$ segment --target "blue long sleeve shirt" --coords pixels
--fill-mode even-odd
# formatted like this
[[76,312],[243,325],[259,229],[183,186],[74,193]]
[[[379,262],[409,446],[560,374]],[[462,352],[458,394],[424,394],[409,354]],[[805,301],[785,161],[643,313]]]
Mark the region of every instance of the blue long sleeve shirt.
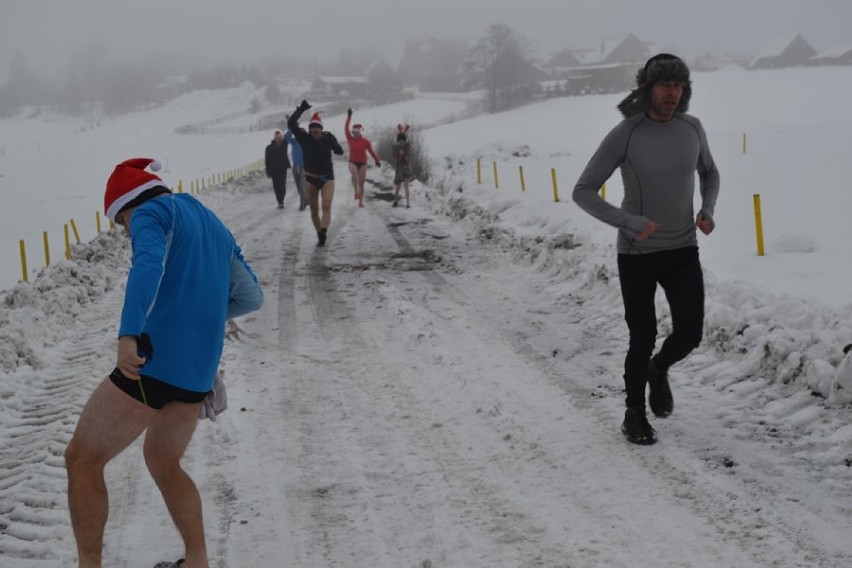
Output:
[[284,135],[284,140],[289,143],[291,150],[291,161],[293,166],[304,166],[304,161],[303,152],[301,146],[293,134],[292,131],[288,129]]
[[128,277],[118,337],[148,333],[155,351],[141,373],[183,389],[198,392],[208,392],[212,387],[223,348],[225,319],[259,308],[262,302],[262,292],[231,233],[215,215],[192,196],[185,194],[166,194],[147,201],[135,208],[131,216],[132,265]]

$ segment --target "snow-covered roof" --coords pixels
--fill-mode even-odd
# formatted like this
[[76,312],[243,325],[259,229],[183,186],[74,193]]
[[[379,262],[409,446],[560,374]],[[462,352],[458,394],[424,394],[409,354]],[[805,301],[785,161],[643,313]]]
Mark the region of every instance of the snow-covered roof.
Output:
[[764,46],[752,60],[750,65],[753,65],[763,59],[780,56],[799,36],[799,34],[795,33],[773,38],[768,42]]
[[368,83],[369,81],[366,77],[332,76],[321,76],[317,78],[323,82],[329,84],[341,84],[364,83]]
[[830,59],[839,58],[844,56],[852,52],[852,44],[843,44],[828,49],[814,56],[812,59]]
[[604,41],[599,48],[591,52],[579,55],[578,58],[582,64],[587,65],[599,64],[607,59],[616,48],[620,45],[628,38],[630,34],[627,34],[614,39]]

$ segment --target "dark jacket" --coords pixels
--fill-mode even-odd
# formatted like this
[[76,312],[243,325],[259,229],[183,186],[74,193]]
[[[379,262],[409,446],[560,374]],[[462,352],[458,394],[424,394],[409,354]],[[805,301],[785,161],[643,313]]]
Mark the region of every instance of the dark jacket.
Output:
[[274,140],[266,147],[265,156],[265,167],[267,176],[285,175],[287,169],[291,168],[287,150],[288,145],[285,139],[279,146]]
[[290,117],[287,124],[289,128],[302,148],[305,172],[310,174],[333,177],[334,173],[331,155],[332,151],[338,155],[343,155],[344,151],[333,134],[324,131],[320,139],[316,140],[307,132],[298,126],[299,119],[304,112],[297,109]]

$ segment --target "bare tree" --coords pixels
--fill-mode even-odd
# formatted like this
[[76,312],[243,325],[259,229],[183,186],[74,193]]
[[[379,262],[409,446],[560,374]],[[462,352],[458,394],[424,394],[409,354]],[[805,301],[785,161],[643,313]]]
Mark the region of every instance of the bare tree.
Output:
[[110,63],[109,52],[101,44],[90,42],[78,47],[71,55],[64,85],[61,94],[67,112],[71,114],[79,114],[85,112],[86,108],[90,108],[95,101],[100,101],[102,97],[105,73],[106,69]]
[[506,24],[491,24],[484,35],[469,52],[468,61],[468,69],[479,76],[483,85],[487,92],[487,108],[489,112],[496,112],[517,103],[526,89],[529,79],[528,69],[530,65],[525,58],[530,44]]
[[9,66],[9,78],[7,82],[0,90],[0,116],[13,114],[25,105],[42,103],[41,96],[42,86],[40,81],[30,69],[26,56],[20,52],[15,52],[11,58]]

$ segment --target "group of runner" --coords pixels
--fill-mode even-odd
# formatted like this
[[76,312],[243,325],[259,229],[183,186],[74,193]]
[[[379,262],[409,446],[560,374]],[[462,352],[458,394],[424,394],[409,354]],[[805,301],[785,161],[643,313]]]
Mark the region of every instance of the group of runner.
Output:
[[[287,142],[293,148],[293,175],[300,193],[300,210],[304,210],[306,203],[310,208],[311,218],[317,234],[317,246],[325,246],[331,218],[331,208],[334,196],[335,183],[332,154],[343,155],[344,151],[337,139],[332,133],[324,130],[320,112],[314,112],[309,120],[307,132],[299,126],[299,120],[312,106],[304,99],[292,115],[287,116],[287,132],[276,131],[272,142],[266,149],[266,175],[272,179],[279,208],[283,208],[283,202],[286,189],[286,170],[292,166],[287,158]],[[349,150],[348,164],[355,198],[359,207],[364,208],[365,183],[369,156],[378,168],[382,165],[370,141],[363,133],[364,129],[360,123],[351,124],[353,112],[350,107],[345,124],[345,135]],[[410,207],[410,182],[413,177],[409,161],[410,145],[407,139],[408,126],[398,125],[398,132],[392,149],[395,165],[395,193],[393,206],[398,207],[401,187],[405,187],[406,208]]]
[[[64,455],[68,480],[68,505],[81,568],[102,568],[104,531],[110,507],[103,468],[144,432],[143,456],[185,545],[183,558],[158,564],[156,568],[209,568],[200,493],[180,463],[200,418],[213,418],[228,405],[217,370],[223,350],[226,321],[262,308],[264,292],[230,230],[214,213],[190,194],[174,194],[156,174],[162,164],[151,158],[132,158],[117,165],[106,183],[103,212],[131,238],[132,257],[118,332],[115,368],[96,388],[85,405]],[[656,431],[647,420],[646,404],[659,419],[670,417],[675,409],[668,371],[701,343],[704,324],[705,290],[696,232],[710,235],[715,229],[714,213],[721,180],[700,119],[687,113],[692,92],[689,68],[681,58],[663,52],[649,59],[636,75],[636,86],[618,106],[624,118],[607,134],[578,179],[572,197],[579,207],[618,230],[618,272],[630,341],[624,363],[625,415],[620,430],[629,443],[644,445],[657,443]],[[304,100],[286,123],[303,156],[306,192],[320,247],[325,245],[334,191],[332,155],[345,152],[333,135],[324,131],[319,113],[313,113],[306,132],[299,128],[299,118],[312,106]],[[362,206],[367,153],[381,163],[357,124],[350,131],[351,109],[346,124],[352,178],[358,204]],[[396,164],[396,206],[401,185],[410,179],[407,127],[399,126],[393,153]],[[656,292],[658,285],[664,289],[671,316],[671,331],[657,351]],[[624,182],[624,199],[620,207],[604,200],[598,190],[620,168]],[[694,212],[696,172],[699,179],[700,211]],[[272,181],[283,205],[283,183]],[[267,167],[270,177],[279,170]]]

